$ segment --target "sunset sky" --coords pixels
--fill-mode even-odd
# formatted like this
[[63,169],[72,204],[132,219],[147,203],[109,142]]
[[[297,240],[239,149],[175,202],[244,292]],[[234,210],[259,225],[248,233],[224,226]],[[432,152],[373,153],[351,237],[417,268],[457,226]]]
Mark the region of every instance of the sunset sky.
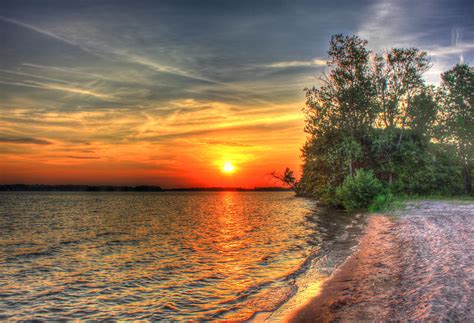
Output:
[[[304,88],[318,84],[318,76],[326,70],[326,53],[330,36],[335,33],[356,34],[367,39],[372,50],[401,46],[415,46],[428,51],[435,65],[425,77],[431,83],[439,83],[439,73],[462,61],[472,64],[474,60],[474,1],[233,1],[41,1],[1,0],[0,5],[0,183],[95,184],[151,184],[166,187],[213,186],[270,186],[275,184],[266,174],[289,166],[299,172],[301,147],[305,140],[303,115],[301,109],[304,105]],[[231,173],[222,173],[224,162],[230,162],[236,169]]]

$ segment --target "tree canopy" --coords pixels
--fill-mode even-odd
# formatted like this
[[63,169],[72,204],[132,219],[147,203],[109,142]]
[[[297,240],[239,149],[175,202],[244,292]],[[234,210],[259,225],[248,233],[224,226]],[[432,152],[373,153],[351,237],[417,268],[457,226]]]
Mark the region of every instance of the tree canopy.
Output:
[[[320,86],[305,89],[306,95],[306,104],[303,110],[306,117],[305,131],[310,135],[302,150],[303,162],[303,174],[299,181],[290,177],[297,194],[315,196],[323,203],[341,205],[349,185],[365,192],[375,192],[365,185],[377,185],[378,194],[472,194],[471,174],[473,166],[474,113],[473,107],[474,83],[473,69],[465,64],[459,64],[441,75],[442,82],[439,87],[426,84],[423,75],[432,66],[427,53],[416,48],[394,48],[382,53],[374,53],[367,49],[368,42],[356,36],[346,36],[339,34],[331,37],[328,53],[329,72],[321,78]],[[366,204],[371,199],[361,193]],[[348,205],[362,205],[359,203],[348,203]]]

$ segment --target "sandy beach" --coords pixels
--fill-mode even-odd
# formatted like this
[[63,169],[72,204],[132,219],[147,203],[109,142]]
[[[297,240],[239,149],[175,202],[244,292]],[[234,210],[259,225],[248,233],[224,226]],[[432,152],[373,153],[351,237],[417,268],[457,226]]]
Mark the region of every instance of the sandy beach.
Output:
[[405,208],[388,215],[370,215],[366,232],[361,239],[358,249],[326,280],[318,294],[291,313],[286,319],[291,322],[373,320],[438,320],[473,321],[474,285],[474,203],[453,202],[421,201],[407,204]]

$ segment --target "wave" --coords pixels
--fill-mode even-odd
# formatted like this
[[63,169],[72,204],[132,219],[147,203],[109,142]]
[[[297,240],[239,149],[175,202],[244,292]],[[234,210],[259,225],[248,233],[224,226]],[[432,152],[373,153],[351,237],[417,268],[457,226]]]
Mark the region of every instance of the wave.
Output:
[[[326,242],[324,246],[315,244],[308,257],[303,261],[292,271],[286,275],[252,286],[236,298],[221,305],[231,305],[231,307],[218,312],[211,317],[214,319],[226,318],[242,320],[251,320],[266,312],[269,317],[296,296],[299,293],[306,294],[304,290],[308,288],[307,283],[320,285],[324,279],[330,275],[338,267],[353,253],[357,246],[362,235],[365,224],[365,218],[361,215],[356,215],[350,224],[346,225],[343,231],[338,234],[333,240]],[[259,300],[252,300],[260,303],[260,308],[251,312],[246,316],[239,313],[246,301],[252,298],[253,296]],[[315,282],[309,282],[309,280],[316,278],[320,280]],[[306,298],[313,295],[305,295],[300,298]],[[298,297],[298,303],[303,302]],[[283,285],[276,287],[271,287],[275,285]],[[287,291],[282,293],[283,289]]]

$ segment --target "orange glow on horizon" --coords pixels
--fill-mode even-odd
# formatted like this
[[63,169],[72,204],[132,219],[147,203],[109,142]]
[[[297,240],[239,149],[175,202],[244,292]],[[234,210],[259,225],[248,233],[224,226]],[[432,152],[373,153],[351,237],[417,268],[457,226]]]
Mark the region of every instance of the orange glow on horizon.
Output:
[[[7,115],[13,119],[30,120],[26,124],[0,119],[0,127],[9,128],[25,134],[0,143],[0,183],[113,185],[155,185],[167,188],[180,187],[239,187],[250,188],[277,185],[267,175],[273,171],[280,171],[288,167],[299,173],[301,164],[300,149],[304,143],[304,115],[294,111],[295,104],[281,106],[270,111],[264,110],[265,118],[260,117],[260,111],[256,112],[257,116],[236,113],[237,107],[215,102],[188,101],[171,103],[186,112],[162,117],[150,110],[145,114],[133,114],[115,110],[83,112],[49,112],[40,116],[35,115],[31,109],[26,108],[10,110]],[[198,109],[203,105],[209,105],[209,109],[204,111]],[[246,111],[258,108],[250,106]]]

